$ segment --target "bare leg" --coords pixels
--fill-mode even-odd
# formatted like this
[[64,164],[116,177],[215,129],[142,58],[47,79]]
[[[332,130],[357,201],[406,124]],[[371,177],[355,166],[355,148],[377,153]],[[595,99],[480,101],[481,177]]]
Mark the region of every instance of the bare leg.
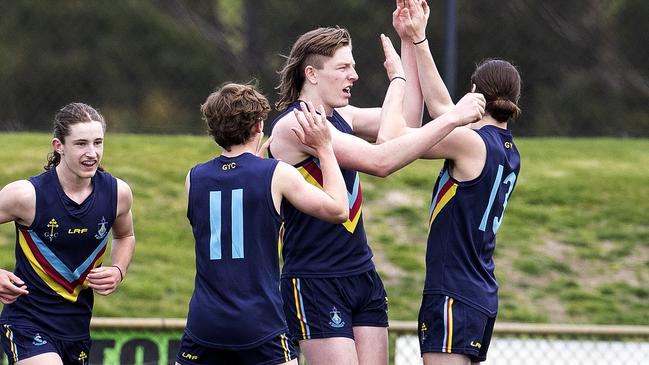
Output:
[[53,352],[50,352],[42,354],[22,360],[15,363],[15,365],[63,365],[62,360],[58,354]]
[[377,327],[359,326],[353,328],[359,365],[388,365],[388,332],[386,327]]
[[423,357],[424,365],[470,365],[471,363],[469,357],[459,354],[437,353],[424,353]]
[[353,339],[341,337],[333,337],[335,338],[315,339],[300,341],[300,349],[307,361],[308,365],[358,365],[355,343]]

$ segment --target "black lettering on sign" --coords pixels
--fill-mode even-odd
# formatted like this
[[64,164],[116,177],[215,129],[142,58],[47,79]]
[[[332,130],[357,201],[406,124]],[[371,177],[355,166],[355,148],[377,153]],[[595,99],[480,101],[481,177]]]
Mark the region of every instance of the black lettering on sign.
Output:
[[90,359],[93,364],[104,364],[105,352],[106,349],[111,349],[115,347],[115,341],[113,340],[101,339],[103,340],[93,340],[90,352]]
[[158,345],[153,341],[146,339],[136,338],[124,343],[121,349],[120,360],[120,364],[125,365],[135,364],[136,358],[136,353],[138,348],[141,348],[143,353],[143,363],[148,364],[157,364],[159,361],[159,352]]
[[167,361],[167,365],[175,365],[176,359],[176,357],[180,348],[181,342],[180,340],[169,340],[168,342]]

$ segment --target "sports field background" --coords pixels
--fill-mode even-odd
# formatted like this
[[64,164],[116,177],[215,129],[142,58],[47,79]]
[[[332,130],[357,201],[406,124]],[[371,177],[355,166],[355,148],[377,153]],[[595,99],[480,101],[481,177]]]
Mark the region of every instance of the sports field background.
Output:
[[[496,275],[501,285],[499,320],[511,322],[588,323],[597,324],[649,324],[649,168],[649,139],[590,139],[520,138],[517,143],[524,158],[518,186],[508,206],[496,251]],[[193,288],[194,254],[190,227],[185,216],[184,178],[190,166],[218,155],[218,149],[208,136],[162,136],[109,133],[106,137],[104,167],[131,185],[134,195],[134,217],[137,241],[137,248],[127,279],[115,295],[96,298],[95,315],[117,317],[184,317]],[[375,262],[386,284],[390,302],[390,318],[394,320],[415,320],[423,287],[426,226],[431,190],[440,167],[439,162],[419,161],[386,179],[363,176],[364,217],[369,241],[375,255]],[[0,177],[0,185],[38,173],[42,170],[51,137],[47,134],[1,133],[0,141]],[[14,227],[7,224],[0,226],[0,267],[11,268],[14,263]]]
[[[104,164],[110,172],[127,181],[133,188],[137,249],[127,280],[113,296],[96,298],[95,317],[184,318],[193,286],[194,260],[190,227],[185,217],[184,176],[191,166],[215,156],[220,151],[205,134],[198,107],[213,89],[224,82],[255,79],[273,104],[276,100],[277,72],[297,35],[319,26],[341,26],[350,29],[359,80],[351,91],[354,106],[380,106],[387,85],[378,34],[385,33],[398,43],[390,22],[394,1],[358,0],[194,0],[50,1],[17,0],[0,2],[0,185],[39,173],[49,150],[51,118],[59,107],[73,101],[89,102],[106,116],[108,127]],[[642,0],[593,0],[589,1],[529,0],[498,2],[430,0],[431,14],[427,34],[435,59],[456,101],[469,86],[468,79],[476,63],[487,57],[507,58],[518,66],[523,77],[522,116],[511,126],[522,154],[521,178],[507,208],[496,251],[496,274],[501,285],[499,323],[649,325],[649,145],[649,28],[649,2]],[[423,287],[426,223],[431,191],[441,162],[419,161],[386,179],[363,176],[364,214],[369,241],[389,295],[391,321],[415,321]],[[107,342],[117,340],[115,351],[106,353],[107,364],[132,353],[144,365],[145,350],[131,346],[135,331],[126,337],[103,333]],[[14,227],[9,224],[0,226],[0,267],[10,269],[14,266]],[[548,351],[561,337],[551,333],[537,349]],[[448,30],[449,8],[456,17],[455,33]],[[597,351],[618,351],[599,344]],[[447,46],[454,33],[455,49]],[[613,343],[621,338],[603,336]],[[391,331],[392,350],[396,335]]]

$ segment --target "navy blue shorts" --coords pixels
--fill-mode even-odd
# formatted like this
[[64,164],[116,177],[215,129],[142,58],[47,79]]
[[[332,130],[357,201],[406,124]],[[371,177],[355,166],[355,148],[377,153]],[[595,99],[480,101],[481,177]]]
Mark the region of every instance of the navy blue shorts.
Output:
[[481,362],[486,360],[486,356],[491,340],[496,317],[491,317],[475,308],[448,296],[433,294],[424,294],[418,320],[418,332],[421,354],[430,352],[462,354],[468,356],[472,362]]
[[64,365],[86,365],[90,362],[88,358],[90,351],[91,339],[76,341],[62,341],[53,338],[43,331],[37,328],[16,326],[4,323],[1,325],[2,335],[0,335],[2,347],[8,359],[9,365],[13,365],[17,361],[23,360],[46,353],[57,353],[61,358]]
[[285,312],[291,336],[294,341],[322,338],[340,337],[353,338],[353,327],[359,326],[382,327],[388,327],[388,310],[387,295],[382,282],[377,272],[373,269],[362,274],[344,277],[320,278],[301,278],[291,277],[281,279],[281,289]]
[[183,334],[179,351],[176,360],[179,364],[186,365],[228,365],[232,364],[249,365],[272,365],[281,364],[289,361],[295,359],[297,355],[293,345],[288,339],[286,334],[281,334],[258,346],[250,349],[241,350],[219,349],[207,347],[196,343],[193,339],[185,334]]

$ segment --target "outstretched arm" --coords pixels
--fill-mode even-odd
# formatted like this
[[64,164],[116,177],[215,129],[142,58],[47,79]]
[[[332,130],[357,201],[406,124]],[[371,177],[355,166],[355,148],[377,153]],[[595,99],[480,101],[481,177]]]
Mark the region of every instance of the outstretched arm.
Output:
[[314,104],[307,102],[308,106],[301,102],[301,111],[294,110],[294,115],[300,125],[291,129],[299,141],[313,150],[314,156],[318,158],[322,176],[322,190],[319,189],[307,182],[295,168],[281,162],[277,166],[273,179],[273,198],[276,210],[279,210],[282,197],[286,199],[299,210],[323,220],[333,223],[342,223],[348,219],[349,211],[348,195],[343,177],[335,156],[331,141],[331,135],[323,106],[319,106],[319,114],[315,112]]
[[392,15],[392,20],[393,26],[399,37],[401,42],[401,54],[404,74],[402,75],[407,79],[406,85],[405,94],[409,96],[402,101],[404,118],[409,127],[421,127],[423,112],[423,99],[420,85],[416,59],[414,42],[405,26],[407,19],[406,15],[403,11],[406,5],[404,0],[395,0],[396,8]]
[[112,229],[113,238],[111,252],[111,260],[112,266],[100,267],[93,269],[88,275],[89,287],[93,289],[98,295],[108,295],[114,292],[125,277],[133,255],[135,247],[135,240],[131,207],[132,207],[132,193],[130,187],[123,181],[118,178],[118,201],[117,214]]
[[453,106],[453,102],[443,81],[438,71],[430,50],[426,35],[426,30],[427,22],[429,18],[430,10],[426,1],[414,0],[404,0],[406,4],[406,8],[402,11],[402,15],[405,31],[418,44],[414,45],[415,51],[415,55],[421,88],[425,102],[431,117],[435,118],[449,111]]

